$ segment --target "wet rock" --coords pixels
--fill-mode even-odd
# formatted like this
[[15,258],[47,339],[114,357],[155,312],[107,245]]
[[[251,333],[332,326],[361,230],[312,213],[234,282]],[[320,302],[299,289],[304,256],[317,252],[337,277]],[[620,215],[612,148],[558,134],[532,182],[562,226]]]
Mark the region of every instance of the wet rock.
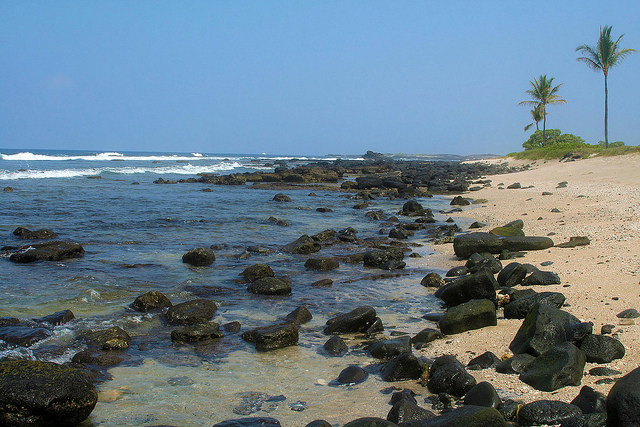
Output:
[[402,210],[399,214],[406,216],[412,216],[414,217],[427,215],[428,210],[427,210],[418,202],[414,200],[410,200],[404,204]]
[[4,187],[3,190],[5,193],[11,193],[15,190],[12,187],[8,186],[6,187]]
[[357,384],[363,382],[367,378],[368,374],[360,367],[356,365],[351,365],[341,371],[336,381],[342,384]]
[[151,291],[137,297],[131,305],[134,310],[140,312],[146,312],[160,309],[169,307],[173,306],[171,302],[165,295],[158,291]]
[[390,271],[403,269],[406,267],[406,263],[402,261],[393,260],[389,260],[381,266],[380,267],[381,269]]
[[509,347],[514,354],[523,353],[529,353],[535,356],[542,354],[547,350],[570,340],[573,335],[573,327],[580,323],[576,317],[568,313],[553,307],[543,304],[537,303],[533,305],[511,343]]
[[324,333],[328,335],[357,332],[362,332],[369,328],[374,322],[377,316],[375,309],[369,306],[361,306],[347,313],[345,313],[330,319],[326,323]]
[[254,343],[258,351],[269,351],[290,346],[297,345],[299,337],[298,327],[296,325],[289,323],[283,323],[281,324],[271,325],[257,328],[244,332],[241,336],[246,342]]
[[495,292],[497,287],[497,283],[493,275],[485,269],[479,272],[468,276],[462,276],[453,280],[451,283],[439,288],[434,295],[444,301],[447,306],[452,307],[469,301],[473,299],[487,299],[491,301],[495,304],[496,300],[496,296]]
[[339,355],[347,351],[348,348],[344,340],[340,337],[336,335],[328,339],[323,346],[324,350],[330,354],[336,356],[334,355]]
[[71,310],[66,309],[37,319],[32,319],[36,322],[41,323],[48,323],[53,326],[61,325],[67,323],[75,318],[75,316]]
[[535,303],[545,304],[559,309],[564,303],[566,299],[562,293],[554,292],[544,292],[542,293],[538,293],[524,298],[520,298],[508,304],[504,307],[504,317],[508,319],[524,319]]
[[461,196],[456,196],[451,200],[450,205],[453,206],[466,206],[470,205],[470,204],[469,200],[466,199]]
[[37,261],[60,261],[68,259],[83,257],[85,252],[83,247],[79,243],[59,241],[53,241],[44,243],[30,245],[17,248],[9,257],[10,261],[17,263],[29,263]]
[[168,322],[172,324],[184,324],[188,325],[208,322],[213,316],[217,310],[217,306],[214,301],[203,299],[197,299],[195,300],[187,301],[173,306],[167,311],[166,316]]
[[438,288],[444,285],[445,283],[444,279],[438,274],[434,272],[431,272],[424,276],[420,283],[422,286]]
[[412,349],[411,342],[411,338],[407,335],[392,339],[379,341],[369,346],[369,351],[374,358],[384,359],[391,358],[403,353],[411,353]]
[[129,345],[131,338],[128,333],[119,327],[112,327],[107,329],[86,332],[83,336],[90,347],[99,348],[106,351],[117,350],[123,350],[129,348]]
[[404,353],[395,357],[386,363],[381,369],[380,375],[384,381],[390,382],[420,378],[423,372],[423,368],[419,360],[412,353]]
[[553,348],[547,350],[536,358],[533,362],[528,365],[525,370],[520,376],[520,380],[531,386],[537,390],[546,391],[554,391],[565,386],[573,386],[580,385],[583,374],[586,361],[586,355],[572,343],[566,342]]
[[612,337],[604,335],[599,335],[589,334],[580,343],[579,347],[586,355],[587,362],[592,363],[608,363],[615,359],[621,359],[625,354],[625,347],[620,341]]
[[444,355],[435,359],[429,370],[428,388],[433,393],[446,393],[455,396],[460,397],[466,394],[472,387],[476,385],[476,381],[474,377],[470,375],[455,357],[450,355]]
[[481,253],[486,252],[496,254],[500,254],[503,250],[512,251],[522,251],[541,250],[549,248],[553,246],[553,241],[547,237],[523,236],[497,236],[489,233],[477,232],[458,235],[454,237],[454,251],[456,255],[461,258],[467,258],[475,252]]
[[411,421],[428,419],[436,416],[434,413],[419,406],[415,403],[403,399],[394,404],[387,415],[387,420],[394,423],[399,424]]
[[397,424],[391,422],[381,418],[371,417],[362,417],[364,418],[359,418],[343,425],[343,427],[397,427]]
[[300,306],[294,310],[286,316],[285,315],[285,320],[290,323],[295,323],[293,324],[300,325],[306,323],[314,317],[312,315],[306,306]]
[[606,397],[589,386],[583,386],[580,391],[580,393],[570,403],[580,408],[583,414],[600,413],[606,413]]
[[212,322],[205,324],[192,325],[171,331],[171,338],[172,342],[180,343],[199,342],[223,337],[223,335],[218,324],[214,322]]
[[307,235],[303,235],[291,243],[284,246],[282,249],[284,252],[305,255],[317,252],[321,250],[322,246],[317,242]]
[[504,267],[499,273],[497,277],[497,281],[501,286],[508,287],[512,287],[522,283],[522,282],[528,273],[527,267],[517,262],[513,262]]
[[212,264],[215,260],[215,255],[214,251],[210,248],[196,248],[184,254],[182,258],[182,262],[194,266],[208,266]]
[[323,213],[328,213],[333,212],[333,210],[329,208],[325,207],[320,207],[315,209],[317,210],[315,211]]
[[468,370],[480,370],[485,369],[496,366],[501,361],[493,352],[488,351],[472,359],[468,362],[467,367]]
[[256,264],[246,268],[241,274],[246,280],[250,282],[254,282],[265,277],[274,277],[275,275],[271,267],[265,264]]
[[266,295],[290,295],[292,290],[290,285],[283,281],[274,277],[264,277],[250,284],[247,288],[248,291],[255,294]]
[[51,230],[45,229],[38,230],[32,231],[26,228],[22,227],[17,227],[13,232],[14,235],[21,238],[25,240],[48,239],[56,238],[57,234]]
[[634,319],[640,317],[640,313],[635,309],[632,308],[624,310],[616,315],[616,317],[620,318],[629,319]]
[[480,382],[471,388],[464,396],[464,404],[478,406],[495,408],[498,409],[502,403],[502,401],[492,384],[488,382]]
[[547,271],[543,271],[537,270],[532,273],[522,281],[522,286],[545,286],[557,284],[561,284],[561,281],[558,275],[555,273]]
[[312,236],[310,237],[314,240],[318,242],[328,242],[334,240],[336,237],[336,231],[332,229],[328,229],[323,231]]
[[328,271],[333,270],[339,268],[339,262],[336,258],[332,257],[318,257],[314,258],[308,258],[304,265],[308,269],[318,271]]
[[617,381],[611,389],[607,397],[606,403],[608,419],[608,426],[632,426],[637,425],[640,418],[640,367],[635,369]]
[[316,287],[329,287],[333,285],[333,280],[331,279],[321,279],[311,284],[311,286]]
[[227,420],[213,425],[213,427],[281,427],[280,422],[276,419],[268,417],[249,417],[245,418]]
[[275,195],[274,196],[272,200],[274,201],[283,202],[291,202],[292,200],[289,196],[281,193],[279,193]]
[[379,249],[368,251],[363,255],[363,262],[365,267],[381,268],[383,264],[384,264],[391,260],[400,261],[404,258],[404,252],[399,248],[388,248],[390,249],[382,250]]
[[494,302],[486,299],[475,299],[458,305],[447,310],[439,323],[440,328],[443,334],[448,335],[461,333],[469,330],[478,329],[488,326],[493,326],[497,325],[496,308]]
[[72,359],[72,362],[76,364],[103,366],[114,366],[123,362],[124,358],[119,354],[115,354],[112,352],[97,350],[86,350],[75,354]]
[[447,277],[455,277],[462,276],[468,274],[469,274],[469,269],[465,266],[456,266],[458,267],[454,267],[447,271],[448,272],[444,275]]
[[51,336],[52,333],[50,329],[46,328],[21,325],[8,325],[0,327],[0,340],[2,340],[9,344],[18,345],[24,347],[28,347],[38,342]]
[[236,321],[233,321],[222,325],[223,329],[227,332],[232,333],[236,333],[240,331],[241,330],[241,326],[240,322]]
[[528,366],[530,364],[537,358],[527,353],[523,353],[521,354],[516,354],[513,356],[500,362],[496,366],[496,372],[506,374],[520,374],[524,372]]
[[418,348],[423,348],[426,344],[435,340],[444,338],[443,334],[439,331],[435,329],[429,328],[425,328],[419,332],[411,339],[412,343]]
[[402,228],[394,228],[389,231],[388,237],[394,239],[407,239],[414,234],[413,233],[412,231],[406,230]]
[[518,419],[521,425],[526,426],[551,425],[559,424],[564,420],[576,416],[581,415],[581,411],[578,407],[565,402],[548,400],[541,400],[526,404],[521,407],[518,415]]
[[20,360],[6,360],[0,362],[0,424],[8,426],[74,426],[87,418],[97,402],[98,393],[89,376],[80,370],[47,362]]

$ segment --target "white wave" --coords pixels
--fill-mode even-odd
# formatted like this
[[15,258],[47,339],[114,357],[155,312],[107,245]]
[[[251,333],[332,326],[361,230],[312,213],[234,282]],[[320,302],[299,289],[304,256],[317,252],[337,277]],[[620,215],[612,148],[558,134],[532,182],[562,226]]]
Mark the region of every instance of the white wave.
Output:
[[0,153],[0,159],[10,161],[71,161],[75,160],[90,161],[110,161],[114,160],[123,161],[187,161],[212,160],[222,160],[227,159],[240,160],[239,156],[233,158],[218,156],[206,156],[200,153],[193,153],[189,155],[127,155],[116,152],[106,152],[94,154],[82,155],[74,155],[62,154],[58,155],[36,154],[29,152],[21,152],[14,154],[6,154]]

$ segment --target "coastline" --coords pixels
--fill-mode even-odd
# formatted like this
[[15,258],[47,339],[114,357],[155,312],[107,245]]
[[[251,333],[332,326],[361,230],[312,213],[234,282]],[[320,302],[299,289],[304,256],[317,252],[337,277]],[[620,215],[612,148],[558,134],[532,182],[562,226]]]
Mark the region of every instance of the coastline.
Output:
[[[550,236],[556,245],[568,241],[571,236],[587,236],[591,242],[588,246],[569,248],[553,247],[547,250],[527,252],[525,257],[512,260],[532,264],[540,269],[557,273],[563,282],[559,285],[537,287],[536,291],[562,292],[567,298],[564,310],[587,322],[594,322],[593,333],[599,333],[603,324],[615,325],[614,332],[626,348],[625,356],[606,365],[587,363],[581,386],[564,387],[554,392],[541,392],[520,381],[517,375],[498,374],[494,370],[470,371],[477,381],[490,381],[503,397],[529,402],[542,399],[570,401],[577,396],[582,386],[590,386],[606,396],[613,384],[595,384],[601,377],[588,375],[586,371],[597,366],[605,366],[623,372],[618,378],[638,367],[640,360],[640,340],[635,319],[619,319],[615,315],[628,308],[640,308],[640,292],[638,288],[640,265],[640,154],[622,156],[587,159],[565,163],[556,160],[531,162],[530,170],[486,177],[492,180],[491,187],[463,194],[466,199],[487,199],[486,203],[469,206],[450,214],[451,218],[483,222],[488,226],[477,231],[486,231],[517,219],[523,219],[525,234],[531,236]],[[510,354],[508,347],[523,320],[504,319],[499,312],[497,325],[453,335],[434,342],[419,352],[423,357],[434,358],[444,354],[454,354],[462,364],[487,351],[491,351],[499,357]],[[423,259],[425,266],[447,270],[465,263],[454,255],[452,244],[436,246],[438,252]],[[509,189],[505,187],[520,181],[521,189]],[[521,166],[523,162],[507,159],[508,164]],[[556,188],[563,180],[569,184],[564,188]],[[512,261],[503,261],[504,267]]]

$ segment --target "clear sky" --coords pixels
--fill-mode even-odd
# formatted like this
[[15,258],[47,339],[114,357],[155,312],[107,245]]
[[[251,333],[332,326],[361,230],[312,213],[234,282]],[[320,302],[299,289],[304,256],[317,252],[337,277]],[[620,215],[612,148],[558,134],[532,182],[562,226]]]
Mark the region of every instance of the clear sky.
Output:
[[[547,126],[578,135],[591,144],[603,139],[603,75],[576,61],[575,48],[581,44],[596,45],[600,26],[612,25],[614,37],[625,34],[622,46],[640,50],[640,0],[523,1],[519,0],[381,1],[374,0],[148,1],[4,1],[0,3],[0,148],[165,151],[224,153],[312,154],[361,154],[369,150],[388,153],[504,154],[522,149],[521,145],[529,136],[522,128],[532,121],[528,107],[519,106],[532,79],[544,73],[563,85],[559,93],[569,104],[548,107]],[[629,57],[609,75],[609,140],[640,145],[640,52]]]

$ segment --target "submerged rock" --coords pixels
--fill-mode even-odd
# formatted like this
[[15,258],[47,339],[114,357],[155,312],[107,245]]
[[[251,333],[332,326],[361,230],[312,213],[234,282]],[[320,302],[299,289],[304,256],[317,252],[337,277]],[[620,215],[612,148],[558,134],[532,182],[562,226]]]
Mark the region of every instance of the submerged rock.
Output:
[[151,291],[137,297],[131,305],[133,309],[139,312],[146,312],[160,309],[169,307],[173,306],[171,302],[165,295],[158,291]]
[[219,324],[213,322],[205,324],[192,325],[171,331],[171,338],[172,342],[184,343],[204,341],[224,337],[220,330]]
[[183,324],[187,325],[208,322],[213,316],[217,310],[217,306],[214,301],[203,299],[198,299],[194,300],[188,301],[172,306],[166,313],[167,321],[172,324]]
[[184,254],[182,258],[183,263],[189,264],[193,266],[208,266],[212,264],[215,260],[215,255],[214,251],[210,248],[196,248]]
[[30,245],[16,248],[13,253],[9,256],[10,261],[18,263],[29,263],[37,261],[60,261],[68,259],[83,257],[85,253],[84,249],[80,243],[60,241],[54,241],[43,243]]
[[56,238],[58,235],[54,232],[52,230],[44,229],[32,231],[26,228],[22,227],[17,227],[13,232],[14,235],[21,238],[25,240],[48,239]]
[[374,308],[369,306],[361,306],[347,313],[345,313],[330,319],[326,323],[324,333],[328,335],[355,332],[362,332],[372,326],[376,319],[377,314]]

